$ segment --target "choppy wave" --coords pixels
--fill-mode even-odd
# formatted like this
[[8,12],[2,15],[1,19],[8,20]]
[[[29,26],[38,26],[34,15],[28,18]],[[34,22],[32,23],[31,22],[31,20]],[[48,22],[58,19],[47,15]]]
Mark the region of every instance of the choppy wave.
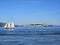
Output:
[[24,27],[20,28],[21,27],[18,28],[17,28],[13,31],[4,30],[2,27],[0,30],[0,45],[60,45],[60,28],[56,27],[39,27],[35,28],[37,27],[31,28],[32,27],[28,28],[30,27],[26,28],[22,28]]
[[16,36],[27,35],[60,35],[60,31],[30,31],[24,32],[26,31],[22,31],[18,32],[11,32],[13,33],[10,32],[6,33],[8,32],[4,33],[0,33],[0,36]]

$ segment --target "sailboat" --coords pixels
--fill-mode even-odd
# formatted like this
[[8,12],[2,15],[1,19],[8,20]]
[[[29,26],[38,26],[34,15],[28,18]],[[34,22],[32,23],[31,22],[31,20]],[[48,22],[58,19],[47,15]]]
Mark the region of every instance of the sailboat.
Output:
[[14,29],[15,27],[14,23],[12,22],[13,23],[8,23],[3,27],[6,29]]

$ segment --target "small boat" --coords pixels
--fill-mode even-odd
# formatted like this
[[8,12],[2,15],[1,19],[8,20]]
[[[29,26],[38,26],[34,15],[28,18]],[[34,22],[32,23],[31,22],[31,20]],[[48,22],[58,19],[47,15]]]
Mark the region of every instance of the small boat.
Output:
[[4,27],[6,29],[14,29],[15,27],[14,23],[13,22],[11,23],[6,23]]

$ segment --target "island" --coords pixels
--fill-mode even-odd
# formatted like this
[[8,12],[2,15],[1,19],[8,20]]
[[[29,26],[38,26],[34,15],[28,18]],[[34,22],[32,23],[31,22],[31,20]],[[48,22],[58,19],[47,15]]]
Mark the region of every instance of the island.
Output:
[[40,26],[45,27],[53,27],[53,25],[43,24],[27,24],[23,25],[19,25],[22,26],[37,26],[42,27]]

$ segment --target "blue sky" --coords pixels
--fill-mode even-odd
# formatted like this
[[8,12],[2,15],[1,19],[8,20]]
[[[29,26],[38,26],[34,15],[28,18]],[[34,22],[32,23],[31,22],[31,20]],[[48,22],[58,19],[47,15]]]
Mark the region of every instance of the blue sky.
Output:
[[0,0],[0,22],[12,22],[12,21],[16,23],[17,24],[25,24],[38,23],[51,24],[56,25],[60,25],[60,0]]

